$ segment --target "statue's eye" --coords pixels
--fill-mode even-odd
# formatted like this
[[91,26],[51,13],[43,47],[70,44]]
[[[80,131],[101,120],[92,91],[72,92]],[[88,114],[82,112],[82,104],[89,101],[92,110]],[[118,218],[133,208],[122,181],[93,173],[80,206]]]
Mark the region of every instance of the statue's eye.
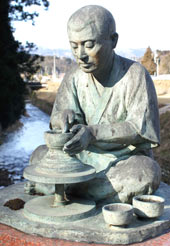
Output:
[[88,48],[93,48],[94,46],[94,41],[86,41],[85,43],[85,47]]
[[71,42],[71,46],[73,49],[77,49],[78,47],[79,46],[75,43]]

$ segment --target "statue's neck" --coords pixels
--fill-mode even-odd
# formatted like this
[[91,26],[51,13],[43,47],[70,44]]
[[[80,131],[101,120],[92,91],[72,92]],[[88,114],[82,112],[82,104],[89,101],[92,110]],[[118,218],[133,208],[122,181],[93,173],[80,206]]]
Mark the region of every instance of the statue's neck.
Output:
[[109,80],[113,65],[115,53],[113,51],[113,55],[111,56],[110,57],[104,65],[102,69],[99,70],[101,71],[95,71],[93,74],[93,75],[95,78],[95,80],[104,86],[107,84],[108,80]]

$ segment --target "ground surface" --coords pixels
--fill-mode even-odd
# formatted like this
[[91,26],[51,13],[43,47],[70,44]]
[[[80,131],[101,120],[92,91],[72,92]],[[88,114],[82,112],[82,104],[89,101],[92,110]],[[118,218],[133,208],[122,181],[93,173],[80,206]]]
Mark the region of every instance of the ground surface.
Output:
[[[39,236],[26,234],[8,226],[1,224],[0,225],[0,246],[106,246],[106,244],[83,243],[64,240],[44,238]],[[169,229],[166,233],[159,236],[153,239],[150,239],[145,241],[141,243],[130,244],[128,245],[137,246],[169,246],[170,244],[170,232]],[[120,244],[118,245],[113,245],[116,246],[121,246]]]

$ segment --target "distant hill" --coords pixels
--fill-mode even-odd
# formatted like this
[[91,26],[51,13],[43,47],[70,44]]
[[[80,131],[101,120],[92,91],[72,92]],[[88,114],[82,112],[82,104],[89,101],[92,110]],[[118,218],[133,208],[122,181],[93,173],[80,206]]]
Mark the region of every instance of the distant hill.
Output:
[[121,56],[128,58],[141,58],[144,54],[146,50],[146,48],[134,49],[122,49],[118,48],[120,49],[115,49],[116,53]]
[[[71,52],[71,50],[67,49],[51,49],[42,47],[38,47],[37,51],[32,52],[43,56],[54,56],[54,55],[58,57],[64,57],[73,58],[73,56]],[[137,49],[122,49],[118,48],[120,49],[116,49],[116,53],[124,57],[129,58],[139,58],[143,56],[146,50],[145,48]]]
[[51,49],[42,47],[38,47],[37,50],[36,50],[32,53],[44,56],[53,56],[55,55],[57,57],[64,57],[73,58],[71,51],[72,50],[67,49],[69,50],[63,49]]

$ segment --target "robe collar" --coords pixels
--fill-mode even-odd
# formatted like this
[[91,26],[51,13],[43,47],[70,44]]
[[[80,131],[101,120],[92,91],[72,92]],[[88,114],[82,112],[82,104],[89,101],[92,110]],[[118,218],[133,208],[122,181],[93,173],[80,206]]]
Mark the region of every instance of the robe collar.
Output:
[[94,81],[92,77],[92,74],[88,74],[89,77],[88,82],[88,86],[90,93],[91,100],[92,100],[95,107],[94,108],[94,112],[91,118],[89,123],[93,125],[98,124],[99,124],[100,121],[108,105],[112,95],[113,91],[113,87],[114,85],[117,81],[118,75],[120,71],[120,64],[119,55],[118,57],[115,53],[114,58],[113,65],[112,69],[108,82],[103,91],[102,95],[99,95],[99,94],[95,85]]

